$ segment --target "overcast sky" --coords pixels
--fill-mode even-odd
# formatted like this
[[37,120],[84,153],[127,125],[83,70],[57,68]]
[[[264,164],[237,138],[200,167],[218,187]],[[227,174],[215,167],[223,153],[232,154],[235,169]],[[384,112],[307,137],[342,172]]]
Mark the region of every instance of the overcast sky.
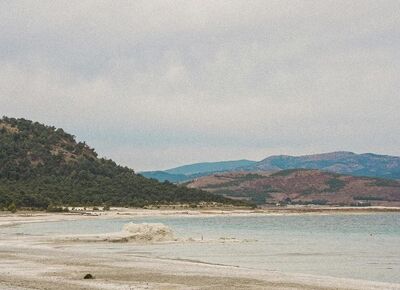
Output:
[[0,4],[0,114],[30,119],[63,128],[96,149],[98,153],[137,170],[162,169],[192,162],[238,159],[244,158],[258,160],[273,154],[304,154],[343,150],[400,155],[400,1],[265,1],[186,1],[83,1],[56,1],[52,0],[22,1],[2,0]]

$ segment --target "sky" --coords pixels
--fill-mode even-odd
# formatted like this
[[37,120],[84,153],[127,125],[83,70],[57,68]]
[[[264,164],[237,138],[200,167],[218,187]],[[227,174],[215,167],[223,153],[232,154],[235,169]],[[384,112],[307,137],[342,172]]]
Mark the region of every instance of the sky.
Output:
[[0,115],[29,119],[62,128],[96,149],[99,154],[138,171],[168,168],[195,162],[243,159],[260,160],[270,155],[281,154],[298,155],[342,150],[400,155],[400,1],[353,0],[349,1],[244,0],[152,1],[54,0],[24,1],[2,0],[0,4]]

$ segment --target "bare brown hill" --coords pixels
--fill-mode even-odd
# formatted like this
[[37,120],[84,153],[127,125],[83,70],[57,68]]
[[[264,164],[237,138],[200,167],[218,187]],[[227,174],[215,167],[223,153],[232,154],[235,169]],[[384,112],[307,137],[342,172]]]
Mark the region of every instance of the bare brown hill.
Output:
[[216,174],[199,178],[187,184],[188,187],[202,189],[214,193],[235,198],[251,200],[259,204],[270,203],[315,204],[348,205],[391,205],[396,206],[400,205],[400,181],[376,178],[360,177],[343,175],[317,170],[297,169],[274,172],[236,172]]

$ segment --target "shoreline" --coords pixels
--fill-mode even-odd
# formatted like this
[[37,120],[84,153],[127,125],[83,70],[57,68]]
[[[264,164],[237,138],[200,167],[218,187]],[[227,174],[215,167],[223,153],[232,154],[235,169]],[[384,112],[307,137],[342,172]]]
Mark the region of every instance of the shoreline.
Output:
[[205,217],[228,216],[269,216],[292,215],[337,215],[389,213],[400,213],[400,207],[303,207],[293,206],[293,207],[249,209],[231,208],[186,209],[169,209],[171,208],[159,209],[123,208],[115,207],[108,211],[95,211],[91,210],[56,213],[51,213],[43,211],[20,211],[15,213],[5,212],[0,212],[0,228],[18,225],[23,223],[42,222],[49,222],[66,221],[88,219],[121,219],[129,217],[161,217],[165,216],[178,217]]
[[[38,289],[64,289],[69,290],[78,289],[184,289],[292,289],[309,290],[313,289],[364,290],[375,290],[379,289],[396,290],[400,289],[400,284],[305,274],[295,273],[288,273],[227,265],[204,263],[196,261],[155,257],[146,257],[136,253],[123,253],[116,256],[114,253],[104,252],[95,253],[91,251],[78,250],[84,243],[66,247],[54,247],[48,244],[40,245],[33,241],[30,245],[26,245],[26,240],[21,243],[15,240],[12,245],[4,247],[4,240],[0,244],[0,266],[0,289],[21,289],[25,290]],[[82,277],[88,273],[94,274],[95,280],[86,280]]]
[[[34,253],[27,253],[23,251],[16,255],[12,252],[1,253],[2,263],[7,262],[13,265],[5,271],[0,269],[0,289],[98,289],[297,289],[306,290],[317,289],[321,290],[328,289],[375,290],[379,289],[396,290],[400,289],[400,284],[340,278],[302,274],[285,273],[274,271],[266,271],[234,267],[232,266],[203,264],[190,261],[166,260],[154,258],[130,257],[129,262],[122,260],[116,262],[109,257],[101,255],[96,258],[76,253],[58,254],[56,258],[43,258],[47,252],[35,250]],[[87,273],[93,273],[95,280],[84,280],[83,276]],[[10,271],[15,272],[10,275]]]
[[[33,236],[1,235],[0,244],[0,290],[7,289],[117,289],[243,289],[300,289],[304,290],[319,289],[352,289],[356,290],[367,289],[400,289],[400,284],[301,274],[287,273],[227,265],[212,264],[191,260],[144,256],[136,252],[128,252],[122,247],[117,252],[107,247],[107,243],[102,242],[91,244],[81,241],[71,243],[60,241],[54,242],[54,235],[42,236]],[[400,212],[400,208],[387,210],[387,208],[322,208],[304,209],[297,208],[244,210],[208,209],[194,210],[138,209],[116,208],[106,212],[62,213],[29,212],[9,213],[0,213],[0,228],[34,222],[54,222],[68,220],[122,219],[132,217],[160,216],[185,217],[292,215],[372,214],[386,212]],[[96,277],[92,280],[84,280],[83,276],[90,272]]]

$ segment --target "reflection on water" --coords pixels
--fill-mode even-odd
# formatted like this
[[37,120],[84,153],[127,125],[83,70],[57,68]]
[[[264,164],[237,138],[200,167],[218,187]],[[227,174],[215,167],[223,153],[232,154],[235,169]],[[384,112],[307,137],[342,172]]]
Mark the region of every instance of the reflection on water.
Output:
[[[120,231],[124,223],[132,222],[151,222],[164,223],[173,229],[177,237],[184,238],[205,239],[202,243],[195,242],[185,243],[144,245],[126,244],[114,244],[97,246],[95,251],[121,251],[137,255],[190,260],[219,264],[225,264],[252,268],[324,275],[400,283],[400,214],[394,213],[355,215],[315,215],[231,217],[227,216],[209,217],[145,217],[120,220],[94,220],[55,222],[21,225],[17,227],[2,229],[2,232],[36,235],[55,234],[74,234],[103,233]],[[219,238],[234,238],[241,241],[231,242]]]

